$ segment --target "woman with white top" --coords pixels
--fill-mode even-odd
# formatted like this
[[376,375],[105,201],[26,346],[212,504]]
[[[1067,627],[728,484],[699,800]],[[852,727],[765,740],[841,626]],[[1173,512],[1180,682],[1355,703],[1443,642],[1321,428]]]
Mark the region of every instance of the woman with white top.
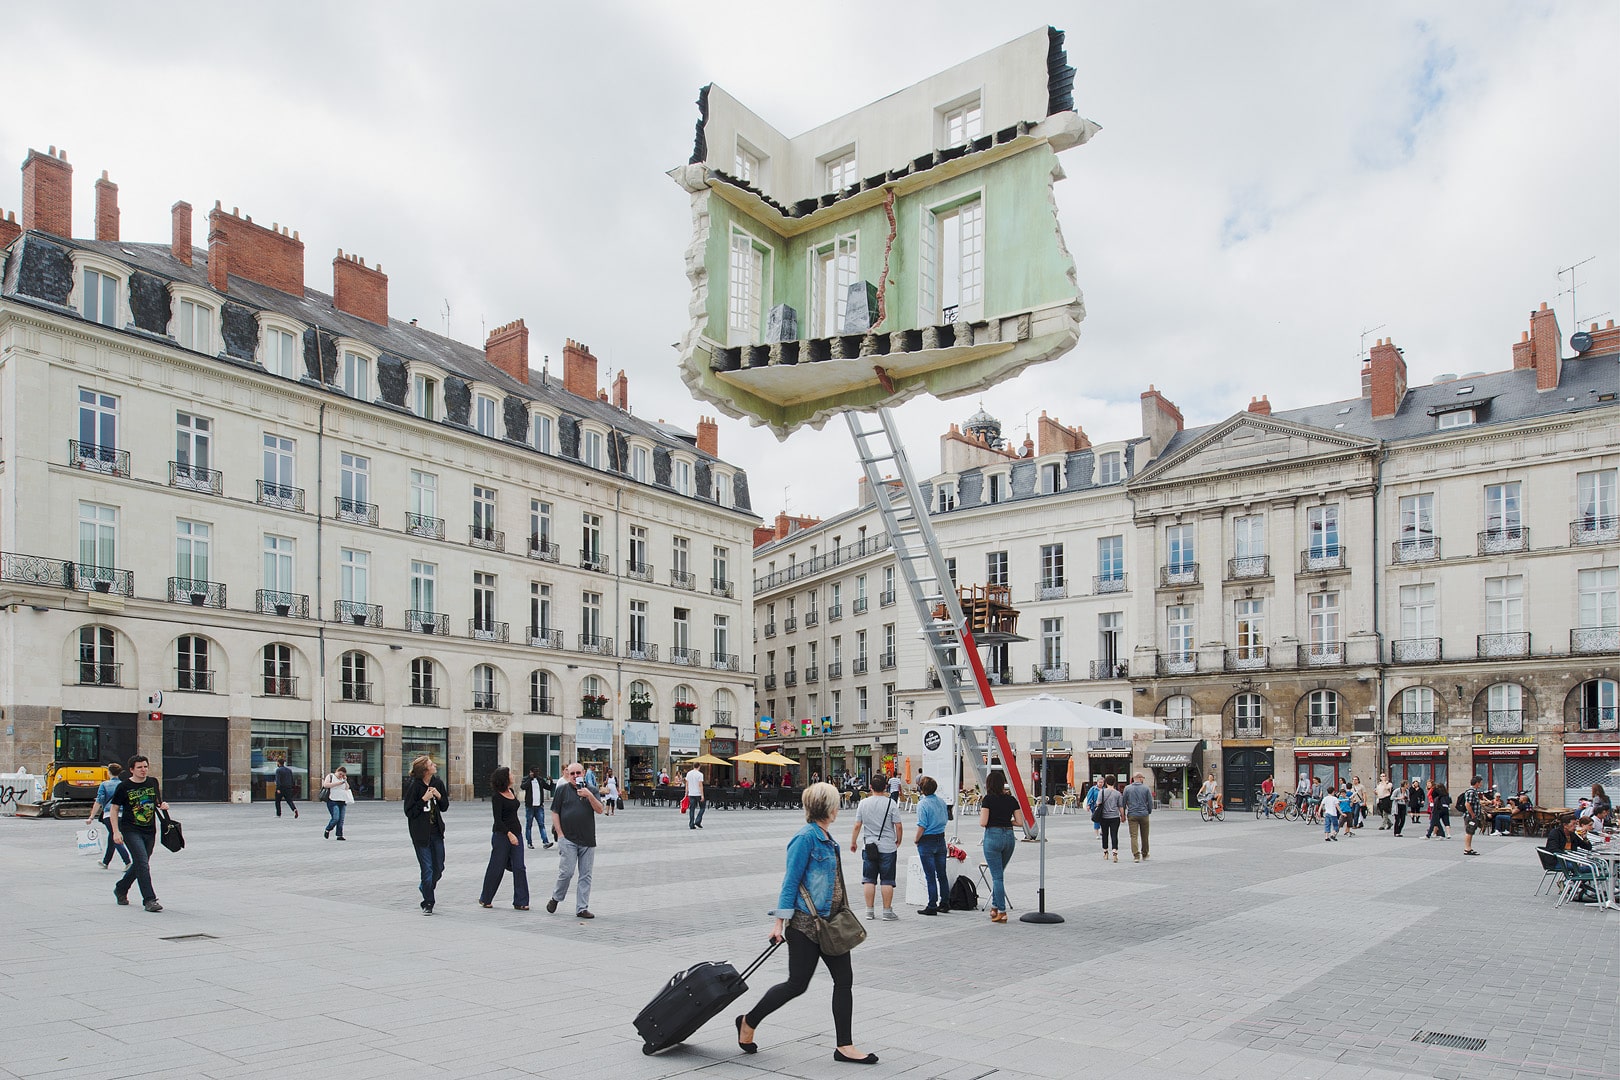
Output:
[[323,833],[323,838],[330,838],[335,829],[337,840],[345,840],[343,831],[347,805],[353,801],[353,795],[349,785],[345,767],[340,766],[326,776],[322,782],[329,813],[329,821]]
[[606,816],[614,816],[615,810],[619,802],[620,794],[618,783],[612,769],[605,769],[606,776],[603,802]]

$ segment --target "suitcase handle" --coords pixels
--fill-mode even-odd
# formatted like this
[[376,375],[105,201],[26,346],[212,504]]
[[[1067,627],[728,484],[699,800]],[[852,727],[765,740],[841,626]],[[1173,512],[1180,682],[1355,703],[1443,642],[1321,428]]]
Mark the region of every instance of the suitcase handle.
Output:
[[747,981],[762,965],[781,945],[782,941],[772,941],[767,947],[748,967],[741,975],[742,980]]

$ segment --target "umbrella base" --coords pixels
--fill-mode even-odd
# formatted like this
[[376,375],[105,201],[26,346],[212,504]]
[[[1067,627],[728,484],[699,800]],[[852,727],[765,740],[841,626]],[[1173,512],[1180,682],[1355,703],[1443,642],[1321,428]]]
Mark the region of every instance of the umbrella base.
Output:
[[1064,918],[1056,913],[1041,911],[1023,913],[1019,918],[1020,922],[1029,923],[1052,924],[1065,922]]

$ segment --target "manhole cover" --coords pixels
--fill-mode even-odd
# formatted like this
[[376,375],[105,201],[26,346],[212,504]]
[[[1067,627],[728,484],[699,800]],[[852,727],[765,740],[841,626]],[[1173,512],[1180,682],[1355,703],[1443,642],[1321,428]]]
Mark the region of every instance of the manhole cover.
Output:
[[1471,1050],[1480,1050],[1487,1044],[1485,1039],[1438,1032],[1426,1032],[1420,1031],[1413,1037],[1412,1041],[1435,1046]]
[[174,942],[178,942],[202,940],[217,940],[216,936],[208,933],[195,933],[189,934],[159,938],[160,940]]

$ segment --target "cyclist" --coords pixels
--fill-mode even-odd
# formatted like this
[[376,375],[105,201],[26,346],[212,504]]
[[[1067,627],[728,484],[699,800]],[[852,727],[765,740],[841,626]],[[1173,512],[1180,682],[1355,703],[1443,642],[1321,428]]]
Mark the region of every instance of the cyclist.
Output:
[[1272,777],[1268,775],[1263,780],[1260,788],[1263,808],[1266,817],[1273,816],[1273,806],[1275,798],[1275,787]]
[[1213,809],[1209,805],[1216,794],[1216,781],[1215,774],[1212,770],[1199,790],[1197,798],[1202,808]]

